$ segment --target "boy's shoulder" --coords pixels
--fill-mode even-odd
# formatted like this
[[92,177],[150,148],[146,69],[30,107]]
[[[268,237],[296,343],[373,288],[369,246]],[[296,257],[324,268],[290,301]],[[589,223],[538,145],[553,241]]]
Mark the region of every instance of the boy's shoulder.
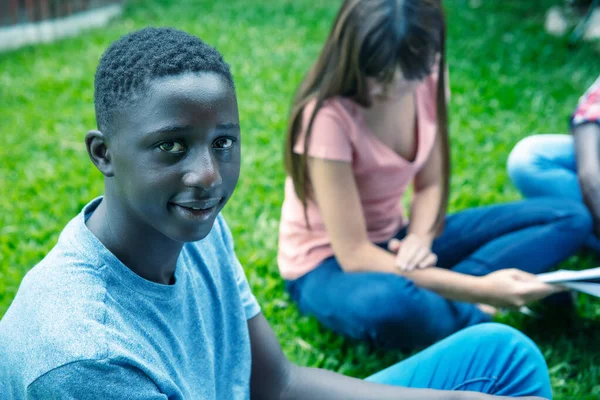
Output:
[[[231,234],[223,217],[219,215],[209,235],[203,241],[186,244],[176,274],[181,283],[178,289],[145,281],[119,262],[85,226],[85,217],[100,203],[98,198],[90,204],[64,228],[57,243],[44,259],[27,273],[12,304],[0,322],[0,382],[11,382],[12,393],[23,393],[31,383],[48,372],[71,363],[94,360],[143,358],[150,362],[155,355],[141,351],[143,339],[136,329],[137,325],[150,326],[164,306],[194,301],[191,290],[197,298],[216,292],[218,299],[203,299],[203,304],[240,298],[239,303],[246,311],[246,319],[258,312],[258,306],[249,291],[244,277],[234,252]],[[211,284],[213,290],[195,290],[200,281]]]
[[[98,263],[97,255],[85,251],[72,241],[77,239],[78,232],[75,226],[79,223],[79,215],[67,225],[61,234],[57,243],[44,259],[28,272],[23,279],[16,296],[0,323],[0,357],[5,360],[4,367],[16,369],[24,381],[29,383],[45,372],[64,364],[78,360],[99,358],[106,351],[105,330],[106,311],[105,304],[107,277],[104,269]],[[95,341],[83,340],[84,337],[97,337]]]

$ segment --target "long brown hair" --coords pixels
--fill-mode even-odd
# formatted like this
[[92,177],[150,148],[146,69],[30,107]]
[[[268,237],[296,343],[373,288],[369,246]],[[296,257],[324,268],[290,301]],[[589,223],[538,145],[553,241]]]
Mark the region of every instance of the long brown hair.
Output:
[[[367,76],[382,82],[391,82],[398,66],[406,79],[422,79],[430,74],[436,58],[439,53],[439,76],[437,92],[437,116],[438,138],[441,142],[442,152],[442,196],[436,219],[431,228],[432,232],[439,234],[443,229],[448,199],[450,168],[450,155],[448,133],[448,121],[445,88],[445,24],[441,0],[344,0],[331,31],[319,57],[302,82],[296,94],[292,105],[285,148],[285,166],[294,183],[295,192],[303,205],[306,222],[310,227],[306,212],[307,199],[311,196],[311,185],[307,168],[307,150],[315,117],[326,100],[336,96],[347,97],[363,107],[371,107],[372,101],[368,93]],[[308,102],[314,102],[315,106],[309,119],[302,154],[295,154],[294,148],[302,129],[303,112]]]

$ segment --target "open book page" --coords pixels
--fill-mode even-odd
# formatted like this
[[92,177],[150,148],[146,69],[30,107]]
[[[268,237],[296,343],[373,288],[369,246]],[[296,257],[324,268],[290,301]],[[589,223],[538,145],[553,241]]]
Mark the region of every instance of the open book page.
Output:
[[598,297],[600,297],[600,284],[596,283],[576,282],[569,282],[567,283],[563,283],[562,285],[571,289]]
[[559,283],[563,284],[567,282],[594,281],[600,280],[600,267],[590,269],[578,271],[566,270],[560,270],[552,272],[537,275],[538,279],[543,282],[548,283]]

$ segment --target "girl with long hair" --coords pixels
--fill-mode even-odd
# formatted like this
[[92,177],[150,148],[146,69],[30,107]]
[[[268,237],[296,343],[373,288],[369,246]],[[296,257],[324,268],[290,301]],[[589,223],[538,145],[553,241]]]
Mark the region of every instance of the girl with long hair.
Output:
[[[470,209],[446,216],[450,175],[445,48],[445,22],[440,0],[344,0],[321,53],[297,91],[291,111],[285,153],[287,176],[280,228],[278,264],[288,290],[302,312],[315,316],[325,325],[345,335],[387,347],[404,348],[427,345],[465,327],[490,320],[497,307],[519,307],[557,292],[558,288],[538,282],[533,274],[544,272],[576,252],[591,232],[591,217],[581,203],[555,198],[542,198]],[[410,183],[414,186],[409,220],[404,213],[402,199]]]

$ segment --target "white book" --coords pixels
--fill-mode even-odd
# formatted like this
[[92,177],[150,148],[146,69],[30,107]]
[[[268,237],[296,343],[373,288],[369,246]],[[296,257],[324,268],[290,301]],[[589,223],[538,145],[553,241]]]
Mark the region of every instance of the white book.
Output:
[[598,297],[600,297],[600,284],[596,283],[578,282],[570,282],[568,283],[564,283],[563,285],[571,289]]
[[538,279],[543,282],[553,284],[559,284],[573,290],[585,293],[598,297],[600,297],[600,267],[579,271],[565,270],[561,270],[537,275]]
[[578,271],[566,270],[560,270],[552,272],[540,274],[537,275],[538,279],[543,282],[548,283],[563,283],[570,282],[593,281],[600,280],[600,267],[595,268]]

